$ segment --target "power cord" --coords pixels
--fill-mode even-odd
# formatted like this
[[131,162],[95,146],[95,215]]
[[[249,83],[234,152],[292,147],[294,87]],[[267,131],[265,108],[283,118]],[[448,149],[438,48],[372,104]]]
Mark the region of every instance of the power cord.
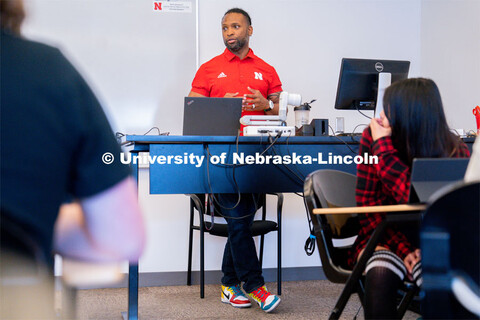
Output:
[[352,132],[352,136],[354,136],[356,130],[359,126],[363,126],[367,127],[370,125],[366,124],[358,124],[360,125],[355,126]]
[[[277,141],[281,136],[281,132],[278,132],[280,133],[276,135],[275,140],[269,140],[270,145],[264,150],[259,154],[259,156],[263,156],[270,148],[272,148]],[[217,164],[213,164],[214,166],[223,167],[240,167],[245,166],[250,164],[247,163],[243,164],[223,163],[219,163]],[[211,154],[207,144],[207,151],[209,156],[212,157],[213,155]],[[237,138],[236,147],[236,151],[238,155],[238,140]]]
[[[286,174],[286,172],[282,170],[280,171],[282,172],[291,180],[296,183],[303,185],[304,181],[304,178],[298,174],[282,162],[281,165],[282,166],[290,172],[293,176]],[[272,153],[273,151],[274,155],[278,155],[281,156],[276,150],[275,148],[272,148]],[[292,178],[296,178],[299,180],[297,181]],[[276,165],[274,165],[278,168],[280,166]]]
[[475,137],[477,136],[475,131],[474,130],[470,130],[466,132],[466,136],[469,137]]
[[[298,168],[296,164],[293,163],[293,165],[297,172],[302,178],[302,183],[304,183],[306,177],[301,172]],[[289,149],[289,140],[290,136],[288,136],[286,140],[286,146],[288,154],[292,154],[291,153]]]
[[357,312],[353,318],[353,320],[356,320],[359,313],[362,308],[361,304]]
[[310,234],[305,243],[304,247],[305,253],[308,255],[306,256],[310,256],[314,253],[316,244],[316,237],[314,233],[313,223],[309,214],[308,208],[304,194],[300,195],[303,199],[304,204],[306,212],[309,230]]
[[354,104],[356,105],[356,109],[360,114],[369,119],[372,119],[372,117],[368,116],[362,112],[360,110],[358,104]]
[[[118,143],[122,146],[126,146],[125,147],[135,144],[134,143],[133,141],[123,141],[122,143],[122,139],[128,135],[120,132],[116,132],[115,135],[116,138]],[[146,135],[155,129],[158,131],[158,135],[167,136],[171,133],[169,132],[161,132],[159,128],[155,126],[151,128],[145,133],[142,135]]]
[[[207,173],[207,180],[209,187],[211,196],[213,200],[212,202],[213,210],[219,215],[225,218],[237,220],[246,218],[256,213],[258,207],[256,199],[254,194],[252,194],[253,199],[256,210],[250,214],[245,215],[240,217],[236,217],[226,216],[219,211],[214,204],[216,204],[221,208],[227,210],[232,210],[236,208],[239,204],[241,200],[241,195],[239,187],[235,177],[235,168],[238,166],[248,165],[246,164],[242,164],[238,165],[234,163],[230,164],[216,164],[216,166],[225,167],[232,167],[232,177],[234,185],[238,195],[238,199],[236,203],[233,207],[226,207],[221,204],[213,192],[213,189],[211,185],[210,176],[209,166],[211,154],[209,150],[209,146],[207,144],[206,148],[207,154],[207,167],[206,165]],[[261,155],[265,154],[276,142],[283,132],[279,131],[276,136],[275,140],[269,140],[270,144],[266,149],[262,151]],[[236,151],[238,155],[239,143],[239,136],[237,133],[236,144]]]
[[[218,199],[216,199],[215,194],[214,196],[212,185],[211,187],[210,172],[209,167],[211,154],[209,150],[209,146],[207,143],[206,147],[207,155],[206,164],[207,176],[207,180],[210,192],[210,196],[211,195],[213,199],[213,203],[217,203],[219,207],[226,210],[232,210],[236,208],[239,204],[241,200],[241,195],[240,190],[238,184],[236,180],[235,173],[236,164],[232,164],[232,177],[236,192],[238,196],[238,197],[237,201],[233,207],[226,207],[219,203]],[[236,143],[236,151],[238,154],[238,146],[239,134],[237,134]],[[222,214],[216,210],[215,206],[214,209],[216,212],[222,216]]]
[[[346,141],[342,140],[339,136],[333,135],[333,137],[334,137],[346,145],[349,150],[354,154],[356,155],[359,153],[355,151],[348,145]],[[352,141],[355,141],[354,138],[353,134],[351,137]],[[329,127],[332,131],[333,133],[333,129],[329,124]]]
[[[211,154],[209,150],[209,146],[207,144],[206,148],[207,154],[206,164],[207,176],[207,180],[210,192],[209,196],[211,197],[211,203],[210,207],[214,209],[211,209],[212,218],[215,212],[220,216],[226,219],[238,220],[246,218],[255,214],[258,209],[258,205],[255,198],[255,194],[252,194],[255,210],[251,213],[243,216],[237,217],[226,216],[221,212],[217,209],[216,204],[221,208],[225,210],[232,210],[238,207],[240,203],[241,199],[241,195],[240,191],[235,175],[235,168],[242,165],[233,164],[223,164],[219,166],[227,167],[232,166],[232,177],[235,188],[237,192],[238,197],[237,201],[233,207],[227,207],[221,204],[213,192],[213,189],[211,185],[209,166]],[[237,134],[236,143],[236,151],[238,154],[239,142],[239,134]]]

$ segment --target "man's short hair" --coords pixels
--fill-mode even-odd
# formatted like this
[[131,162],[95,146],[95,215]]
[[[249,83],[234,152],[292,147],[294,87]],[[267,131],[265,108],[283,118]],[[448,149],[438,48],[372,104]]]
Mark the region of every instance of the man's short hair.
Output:
[[231,9],[230,9],[225,13],[223,17],[224,17],[228,14],[233,13],[238,13],[243,15],[247,20],[249,27],[252,23],[251,24],[251,19],[248,13],[244,10],[240,8],[233,8]]

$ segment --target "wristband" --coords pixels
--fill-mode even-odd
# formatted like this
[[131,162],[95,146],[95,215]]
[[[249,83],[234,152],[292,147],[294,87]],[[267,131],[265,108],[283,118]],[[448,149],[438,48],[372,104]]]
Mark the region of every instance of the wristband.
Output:
[[274,108],[274,104],[272,100],[268,100],[268,106],[265,110],[264,108],[264,112],[267,112],[273,109]]

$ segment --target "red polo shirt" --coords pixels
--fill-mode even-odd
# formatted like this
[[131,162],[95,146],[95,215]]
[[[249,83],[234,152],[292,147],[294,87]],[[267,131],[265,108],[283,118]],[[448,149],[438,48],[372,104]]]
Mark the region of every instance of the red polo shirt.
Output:
[[[265,98],[270,94],[282,91],[281,83],[275,69],[264,61],[255,55],[251,49],[242,61],[234,54],[227,49],[223,53],[215,57],[201,66],[198,70],[192,83],[192,91],[207,97],[224,97],[226,93],[233,93],[238,92],[238,97],[243,97],[244,94],[251,94],[247,87],[259,90]],[[243,111],[241,115],[264,115],[264,111]]]

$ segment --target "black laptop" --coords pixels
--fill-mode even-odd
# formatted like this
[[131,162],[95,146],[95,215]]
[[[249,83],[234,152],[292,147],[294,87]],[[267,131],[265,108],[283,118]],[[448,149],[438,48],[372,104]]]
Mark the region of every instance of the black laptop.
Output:
[[410,203],[415,203],[417,202],[426,203],[433,193],[445,186],[454,183],[458,181],[463,180],[469,160],[468,158],[420,158],[414,159],[412,168],[410,192]]
[[240,126],[239,120],[241,116],[242,108],[242,98],[219,98],[197,97],[185,97],[184,110],[183,135],[219,136],[237,136]]

